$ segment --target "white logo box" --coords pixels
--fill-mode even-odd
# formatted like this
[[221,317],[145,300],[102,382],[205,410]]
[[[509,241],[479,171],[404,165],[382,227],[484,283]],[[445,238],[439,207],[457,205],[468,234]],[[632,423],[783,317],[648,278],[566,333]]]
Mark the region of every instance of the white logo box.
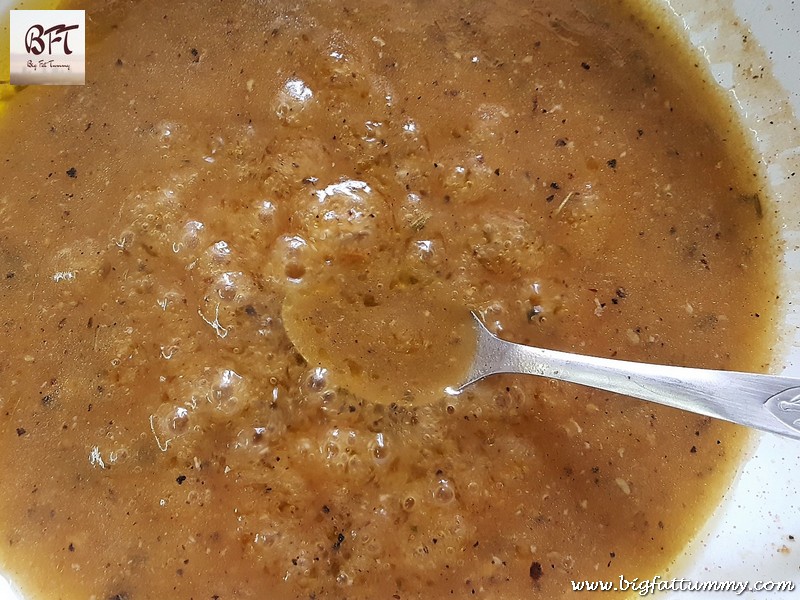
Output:
[[57,85],[85,85],[85,10],[11,10],[10,15],[10,83],[14,85],[30,85],[34,84]]

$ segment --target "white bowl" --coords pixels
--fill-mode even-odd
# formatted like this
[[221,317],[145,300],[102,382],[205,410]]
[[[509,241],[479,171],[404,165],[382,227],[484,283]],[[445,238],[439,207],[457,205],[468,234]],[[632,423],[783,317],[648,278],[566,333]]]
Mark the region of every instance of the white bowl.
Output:
[[[775,345],[778,352],[774,371],[800,377],[800,188],[800,133],[795,115],[800,113],[800,8],[791,0],[764,3],[753,0],[659,0],[661,10],[676,18],[686,38],[701,51],[709,71],[728,94],[753,135],[760,158],[766,165],[771,191],[770,200],[779,210],[784,251],[781,280],[785,314],[781,334]],[[793,582],[800,589],[800,443],[765,434],[758,439],[751,455],[719,509],[667,578],[678,576],[697,581]],[[733,593],[708,592],[692,594],[692,598],[733,598]],[[781,600],[796,597],[796,593],[785,591],[758,595]],[[686,597],[675,592],[666,598]],[[739,597],[753,597],[751,592]]]
[[[674,22],[686,40],[699,49],[708,70],[729,93],[732,103],[742,115],[744,125],[752,131],[760,157],[767,167],[771,190],[770,201],[778,205],[784,244],[783,269],[785,321],[780,340],[775,340],[780,359],[774,371],[800,377],[800,132],[794,115],[800,113],[800,8],[791,0],[775,0],[772,4],[754,0],[652,0],[665,19]],[[695,582],[732,581],[749,583],[791,581],[800,589],[800,443],[765,434],[759,438],[722,505],[670,572],[661,574],[662,580],[681,578]],[[751,598],[754,593],[700,592],[690,595],[696,599]],[[11,600],[19,598],[0,576],[0,600]],[[757,596],[778,600],[788,600],[796,595],[792,592],[774,592]],[[16,1],[0,0],[0,25],[7,11]],[[676,600],[687,597],[677,591],[659,596]],[[624,573],[627,580],[638,576],[634,573]]]

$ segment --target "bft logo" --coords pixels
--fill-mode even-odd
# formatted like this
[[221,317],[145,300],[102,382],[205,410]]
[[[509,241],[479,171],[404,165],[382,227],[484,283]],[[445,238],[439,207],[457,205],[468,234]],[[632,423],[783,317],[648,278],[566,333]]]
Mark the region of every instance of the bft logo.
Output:
[[68,35],[71,30],[80,29],[78,24],[73,25],[59,24],[45,30],[43,26],[39,24],[35,24],[28,29],[25,38],[25,45],[27,52],[39,56],[47,50],[48,55],[53,55],[53,46],[60,43],[63,54],[70,55],[73,53],[68,44]]
[[85,81],[85,10],[12,10],[10,22],[10,82],[15,85],[47,84],[64,85],[83,85]]

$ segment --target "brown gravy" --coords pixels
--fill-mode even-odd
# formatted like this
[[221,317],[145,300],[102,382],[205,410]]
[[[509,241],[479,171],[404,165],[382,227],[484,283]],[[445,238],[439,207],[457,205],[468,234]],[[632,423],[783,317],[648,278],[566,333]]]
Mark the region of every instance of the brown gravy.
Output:
[[[400,390],[382,389],[383,399],[326,369],[324,353],[307,362],[291,344],[281,317],[287,297],[301,298],[323,323],[337,306],[309,301],[326,281],[380,304],[367,280],[404,291],[407,310],[435,295],[480,312],[490,328],[512,341],[600,356],[717,368],[764,370],[774,306],[774,229],[746,160],[727,150],[738,129],[687,61],[620,3],[582,0],[470,1],[225,2],[83,2],[91,19],[86,87],[26,88],[11,99],[0,123],[0,298],[4,307],[0,356],[0,564],[31,598],[125,599],[539,597],[570,596],[570,579],[643,578],[666,568],[716,505],[734,469],[747,435],[733,426],[611,394],[532,378],[496,377],[458,397],[415,404]],[[441,363],[420,359],[404,379],[422,387],[440,374]]]

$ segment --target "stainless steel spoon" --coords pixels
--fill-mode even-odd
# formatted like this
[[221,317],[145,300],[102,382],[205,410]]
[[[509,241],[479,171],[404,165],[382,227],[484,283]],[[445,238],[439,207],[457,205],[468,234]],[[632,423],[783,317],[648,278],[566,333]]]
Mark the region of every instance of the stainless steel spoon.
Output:
[[468,386],[490,375],[504,373],[528,374],[575,383],[637,398],[732,422],[800,440],[800,378],[796,378],[737,372],[659,365],[601,358],[532,347],[502,340],[487,330],[476,314],[472,312],[477,334],[477,348],[474,360],[463,384],[448,391],[458,393]]

